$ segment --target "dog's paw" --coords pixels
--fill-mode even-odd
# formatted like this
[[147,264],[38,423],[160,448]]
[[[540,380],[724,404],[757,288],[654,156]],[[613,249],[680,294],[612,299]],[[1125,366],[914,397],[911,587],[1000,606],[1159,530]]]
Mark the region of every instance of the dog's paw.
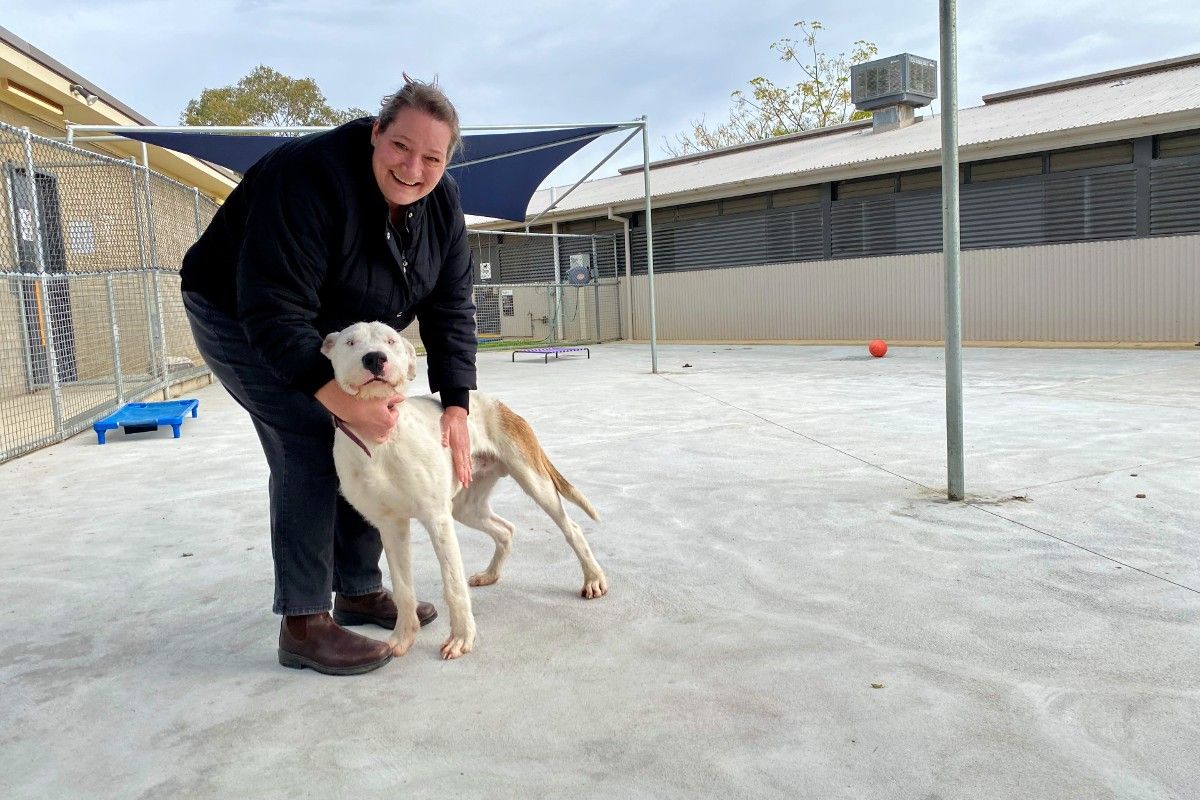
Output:
[[456,635],[452,632],[451,634],[443,644],[441,648],[441,655],[443,660],[448,660],[458,658],[468,653],[473,649],[474,635],[473,633],[461,636]]
[[581,592],[581,597],[588,599],[595,599],[604,596],[608,590],[607,580],[603,573],[593,576],[585,577],[585,582]]
[[407,653],[415,641],[416,635],[420,628],[419,621],[414,612],[409,623],[402,626],[398,624],[389,639],[393,656],[400,657]]
[[415,633],[403,634],[397,632],[392,634],[388,641],[391,646],[393,656],[400,657],[404,656],[409,650],[415,641]]
[[468,580],[468,584],[473,587],[493,585],[499,580],[499,575],[484,571],[472,575]]

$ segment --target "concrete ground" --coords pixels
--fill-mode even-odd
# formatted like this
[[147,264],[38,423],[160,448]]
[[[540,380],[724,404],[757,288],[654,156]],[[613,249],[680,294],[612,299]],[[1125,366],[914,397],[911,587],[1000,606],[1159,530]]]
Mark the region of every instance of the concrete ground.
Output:
[[[933,348],[897,348],[878,361],[858,347],[662,346],[659,376],[650,375],[647,347],[610,344],[583,358],[511,363],[507,353],[482,353],[480,383],[531,421],[556,464],[599,507],[600,524],[576,514],[611,583],[607,598],[581,600],[579,566],[556,529],[511,482],[501,485],[494,506],[520,529],[502,582],[472,591],[480,635],[475,653],[452,663],[437,658],[447,627],[435,558],[424,535],[413,540],[418,590],[443,611],[407,656],[363,677],[333,678],[277,666],[266,512],[266,471],[249,421],[217,385],[198,391],[200,413],[174,441],[167,430],[97,443],[90,433],[0,466],[0,796],[7,798],[316,798],[392,796],[410,798],[1195,798],[1200,791],[1200,351],[967,350],[964,357],[968,503],[946,502],[942,352]],[[468,571],[485,565],[492,545],[482,533],[460,531]]]

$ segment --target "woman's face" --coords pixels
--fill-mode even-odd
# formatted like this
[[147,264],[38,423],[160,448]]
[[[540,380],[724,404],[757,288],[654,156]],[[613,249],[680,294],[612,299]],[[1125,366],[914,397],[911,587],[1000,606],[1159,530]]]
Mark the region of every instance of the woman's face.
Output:
[[380,190],[391,208],[410,205],[430,193],[444,175],[447,154],[453,133],[447,124],[418,109],[407,107],[398,112],[386,129],[380,129],[377,120],[372,131],[372,168]]

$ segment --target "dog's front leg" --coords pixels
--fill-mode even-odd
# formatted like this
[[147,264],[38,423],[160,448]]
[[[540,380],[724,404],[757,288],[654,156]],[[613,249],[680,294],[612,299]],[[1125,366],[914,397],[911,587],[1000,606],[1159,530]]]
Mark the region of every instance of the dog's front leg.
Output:
[[410,540],[410,520],[404,519],[379,528],[380,533],[390,572],[394,600],[398,613],[395,628],[389,639],[394,656],[404,656],[414,643],[420,624],[416,611],[417,602],[413,585]]
[[441,649],[443,659],[458,658],[472,650],[476,632],[470,597],[452,517],[448,508],[445,513],[423,522],[429,532],[441,568],[445,600],[449,611],[451,632]]

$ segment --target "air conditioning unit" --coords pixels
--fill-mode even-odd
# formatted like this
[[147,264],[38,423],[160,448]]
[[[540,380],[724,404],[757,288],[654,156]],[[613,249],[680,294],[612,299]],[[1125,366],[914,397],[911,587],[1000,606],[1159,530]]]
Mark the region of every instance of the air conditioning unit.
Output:
[[906,53],[851,66],[851,99],[858,110],[872,110],[899,105],[915,107],[928,106],[937,96],[937,61]]
[[573,254],[569,256],[569,267],[566,275],[568,283],[575,286],[581,286],[589,284],[595,277],[590,263],[591,259],[590,254]]

